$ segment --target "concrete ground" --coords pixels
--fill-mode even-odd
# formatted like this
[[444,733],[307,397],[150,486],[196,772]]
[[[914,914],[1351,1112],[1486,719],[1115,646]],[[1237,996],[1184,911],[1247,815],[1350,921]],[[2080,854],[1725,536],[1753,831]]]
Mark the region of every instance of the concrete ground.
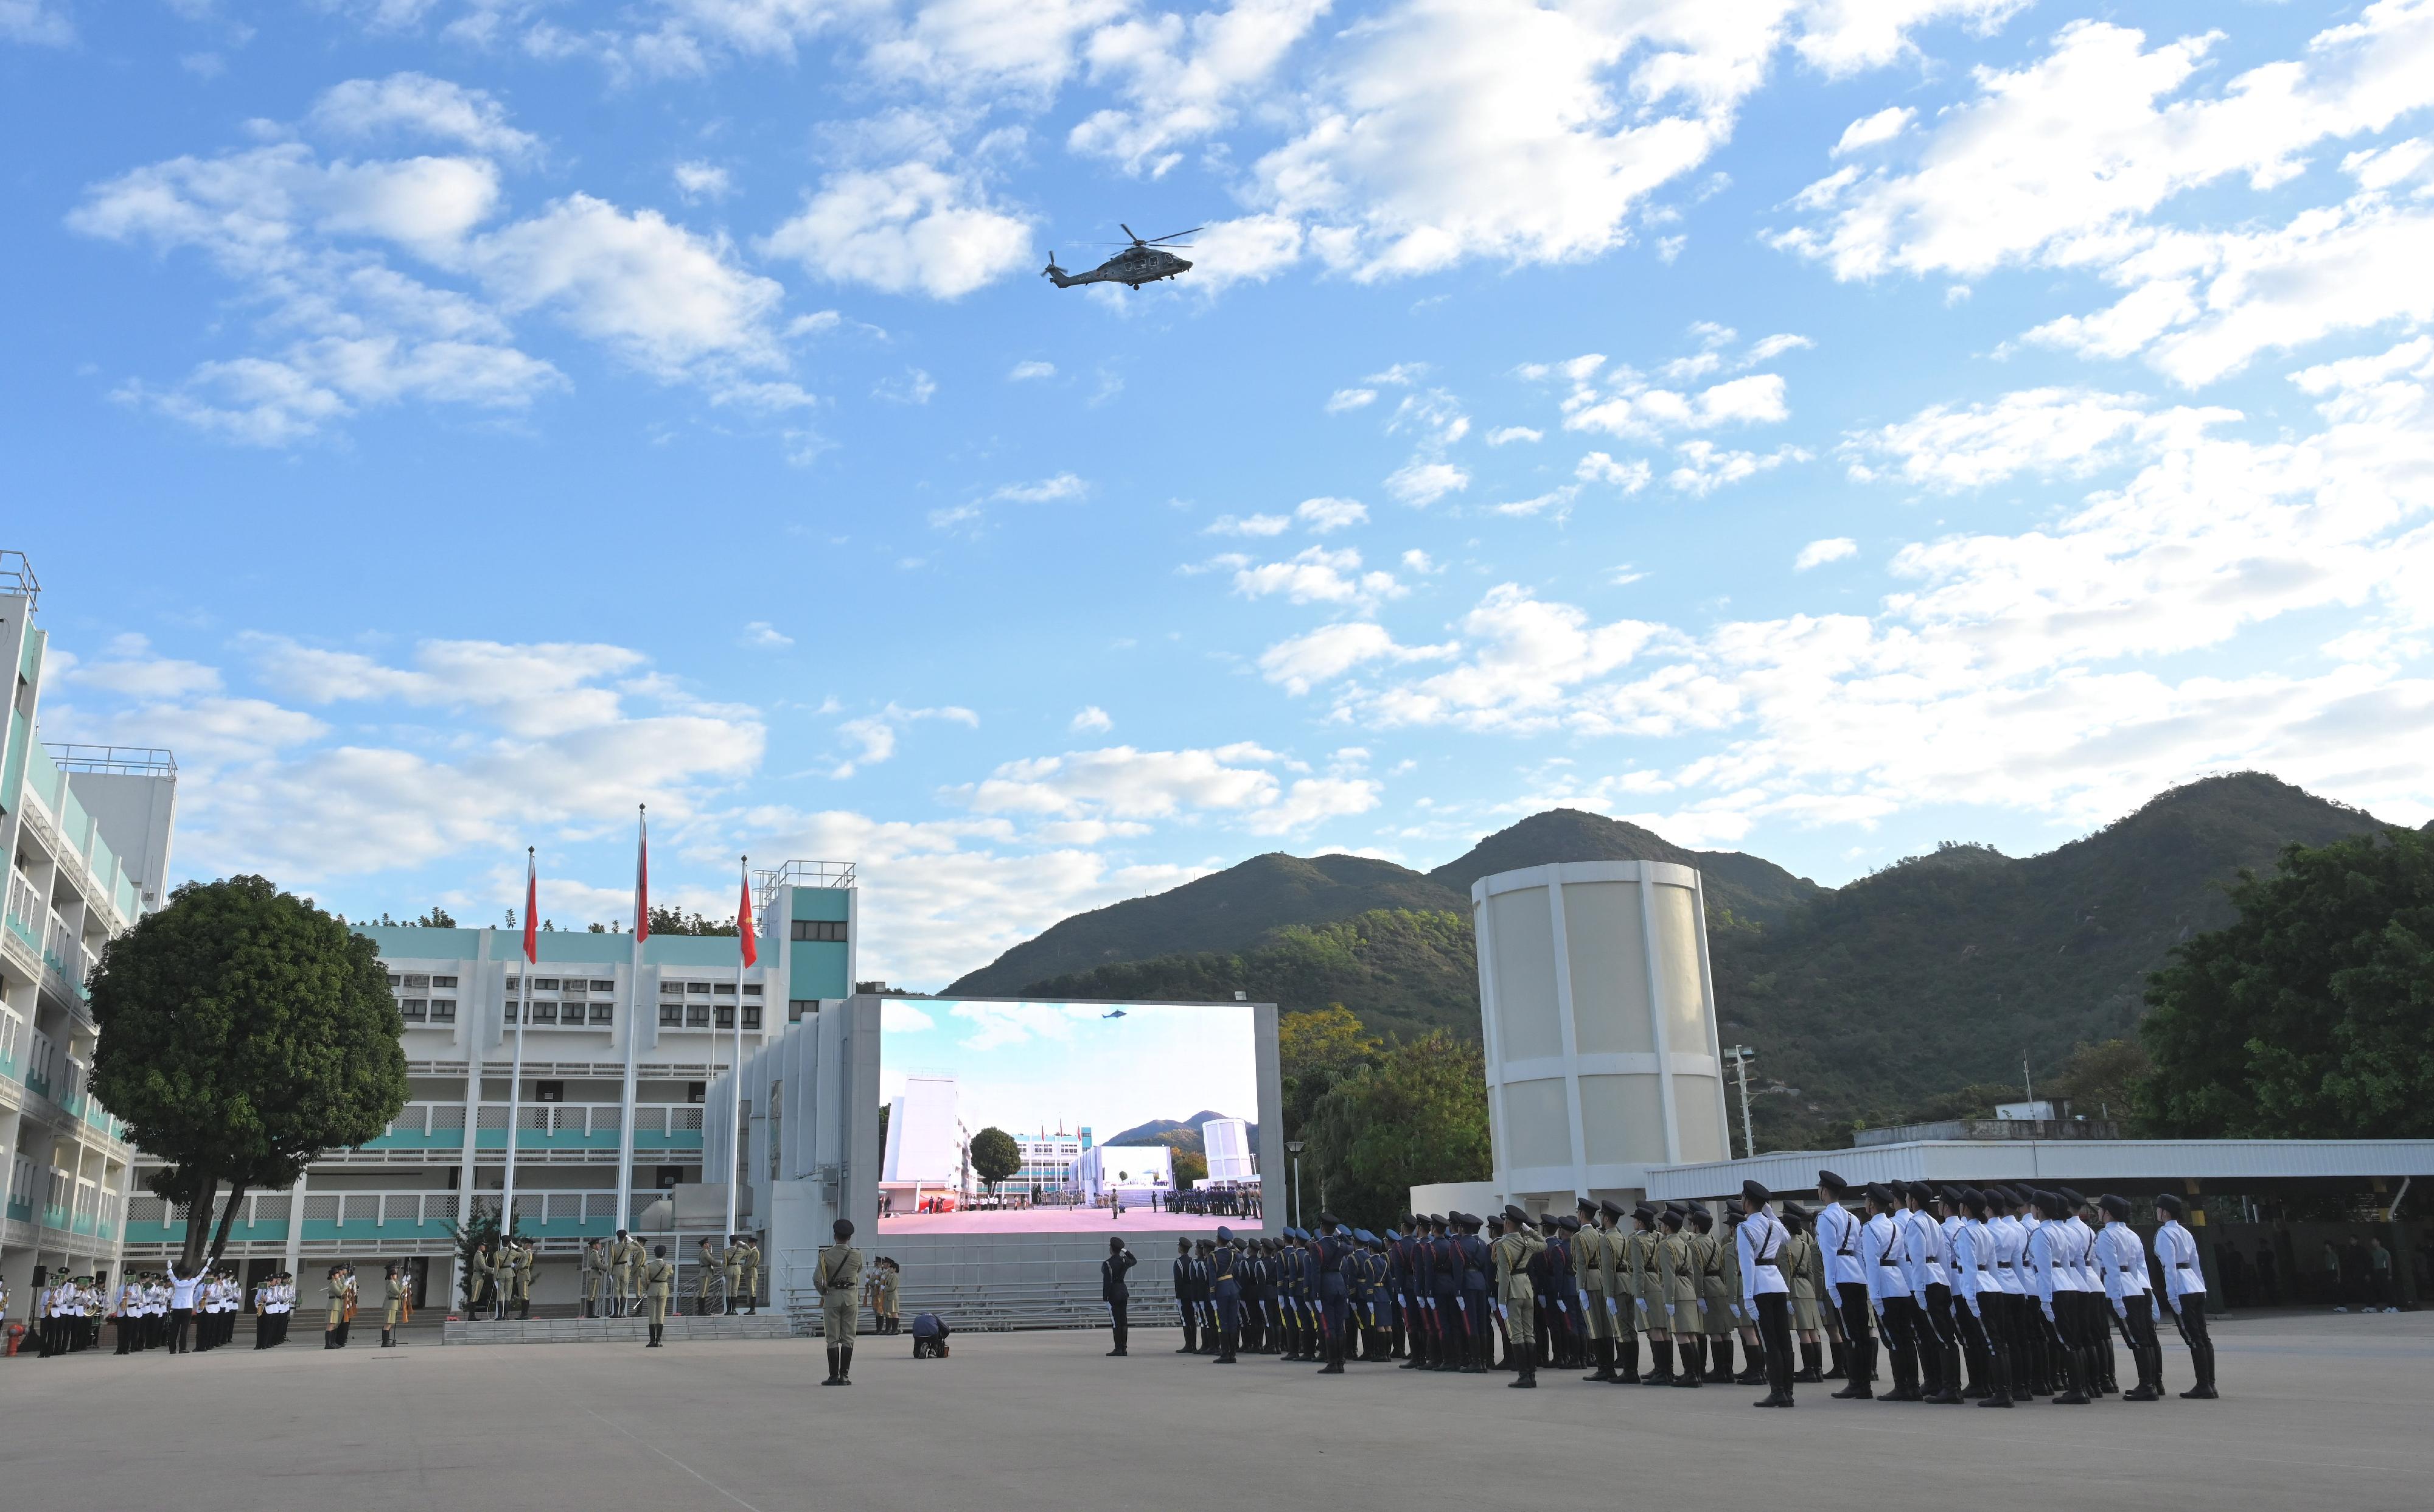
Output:
[[[51,1512],[174,1506],[180,1512],[371,1511],[471,1504],[668,1512],[1023,1512],[1179,1511],[1312,1503],[1336,1506],[1617,1505],[1688,1495],[1719,1509],[1796,1505],[1804,1512],[1900,1512],[1970,1504],[1969,1476],[1989,1475],[2005,1506],[2024,1496],[2088,1507],[2244,1509],[2323,1505],[2357,1512],[2434,1505],[2434,1313],[2397,1316],[2278,1317],[2218,1327],[2221,1401],[1977,1410],[1833,1401],[1808,1386],[1794,1413],[1749,1411],[1749,1387],[1688,1391],[1588,1385],[1550,1373],[1536,1392],[1504,1390],[1505,1376],[1442,1377],[1358,1365],[1343,1379],[1254,1356],[1230,1368],[1174,1354],[1174,1332],[1137,1332],[1129,1359],[1106,1360],[1104,1332],[960,1336],[948,1362],[911,1362],[909,1336],[863,1340],[850,1388],[816,1387],[825,1361],[816,1340],[692,1345],[319,1350],[308,1335],[276,1351],[0,1361],[0,1484],[7,1504]],[[2165,1358],[2174,1391],[2189,1383],[2186,1356],[2174,1345]]]
[[1125,1235],[1137,1231],[1170,1233],[1185,1230],[1213,1233],[1219,1227],[1237,1227],[1257,1232],[1260,1221],[1230,1217],[1193,1215],[1143,1207],[1127,1206],[1120,1217],[1107,1209],[1044,1208],[1024,1210],[966,1210],[947,1212],[882,1215],[878,1221],[881,1235],[933,1234],[1084,1233],[1093,1235]]

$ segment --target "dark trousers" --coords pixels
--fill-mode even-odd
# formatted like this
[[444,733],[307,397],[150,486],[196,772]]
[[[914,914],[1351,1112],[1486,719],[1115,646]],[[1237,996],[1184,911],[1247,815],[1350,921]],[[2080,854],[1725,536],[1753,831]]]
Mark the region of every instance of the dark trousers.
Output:
[[2150,1295],[2141,1293],[2125,1297],[2121,1326],[2131,1344],[2137,1385],[2160,1390],[2160,1349],[2156,1337]]
[[2185,1294],[2180,1300],[2181,1305],[2174,1314],[2183,1337],[2190,1351],[2196,1386],[2212,1390],[2215,1383],[2215,1360],[2205,1314],[2206,1295],[2201,1292]]
[[1231,1359],[1235,1356],[1240,1341],[1242,1308],[1232,1282],[1222,1282],[1215,1305],[1219,1345],[1219,1359]]
[[1998,1291],[1980,1292],[1974,1313],[1965,1303],[1955,1310],[1954,1317],[1979,1386],[1991,1398],[2004,1400],[2010,1394],[2003,1307],[2008,1299]]
[[1925,1332],[1924,1316],[1912,1297],[1903,1294],[1882,1298],[1879,1305],[1892,1382],[1897,1394],[1915,1395],[1919,1390],[1920,1335]]
[[1765,1350],[1765,1368],[1772,1395],[1790,1400],[1793,1392],[1792,1349],[1789,1295],[1782,1293],[1757,1294],[1757,1329]]
[[1871,1307],[1867,1289],[1862,1283],[1840,1282],[1834,1288],[1849,1356],[1847,1373],[1851,1382],[1863,1384],[1874,1382],[1877,1342],[1871,1325]]
[[170,1333],[169,1346],[172,1353],[188,1352],[188,1335],[194,1314],[192,1308],[172,1308],[170,1314]]
[[1128,1298],[1111,1298],[1106,1304],[1110,1310],[1114,1350],[1120,1354],[1126,1352],[1128,1334]]
[[1920,1336],[1921,1356],[1928,1392],[1959,1392],[1961,1382],[1959,1336],[1953,1315],[1953,1301],[1949,1287],[1932,1282],[1927,1288],[1927,1300],[1923,1314],[1927,1330]]

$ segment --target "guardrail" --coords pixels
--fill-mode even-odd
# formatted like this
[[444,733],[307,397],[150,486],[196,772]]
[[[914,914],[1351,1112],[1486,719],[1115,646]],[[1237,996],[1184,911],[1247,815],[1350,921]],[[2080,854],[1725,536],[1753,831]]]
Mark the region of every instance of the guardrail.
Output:
[[[1016,1261],[991,1266],[998,1274],[984,1282],[927,1281],[916,1270],[905,1272],[898,1296],[898,1313],[908,1318],[925,1311],[937,1314],[958,1332],[1004,1332],[1104,1328],[1110,1323],[1096,1280],[1076,1279],[1071,1262]],[[821,1300],[809,1283],[817,1258],[817,1250],[780,1250],[776,1295],[803,1332],[817,1332]],[[1148,1328],[1179,1326],[1180,1313],[1166,1277],[1143,1277],[1147,1264],[1134,1269],[1129,1281],[1129,1326]]]

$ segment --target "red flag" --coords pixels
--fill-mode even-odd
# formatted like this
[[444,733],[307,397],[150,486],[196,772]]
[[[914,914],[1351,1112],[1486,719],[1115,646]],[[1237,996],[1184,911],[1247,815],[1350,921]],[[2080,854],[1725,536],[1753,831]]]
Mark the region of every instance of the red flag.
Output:
[[645,805],[640,821],[636,901],[636,923],[635,937],[638,942],[647,939],[649,932],[649,909],[647,894],[647,825]]
[[748,858],[740,858],[740,868],[743,872],[743,877],[737,921],[743,964],[748,967],[757,965],[757,947],[754,923],[752,918],[752,900],[748,877]]
[[537,910],[537,866],[532,849],[528,847],[528,873],[527,899],[523,930],[523,953],[529,965],[537,963],[539,919]]

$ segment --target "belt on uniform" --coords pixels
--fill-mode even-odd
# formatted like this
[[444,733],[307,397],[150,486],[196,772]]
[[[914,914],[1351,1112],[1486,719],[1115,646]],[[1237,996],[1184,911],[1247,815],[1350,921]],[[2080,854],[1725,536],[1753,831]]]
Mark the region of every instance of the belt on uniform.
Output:
[[2183,1270],[2193,1268],[2189,1263],[2180,1262],[2176,1262],[2172,1263],[2175,1269],[2185,1269]]

